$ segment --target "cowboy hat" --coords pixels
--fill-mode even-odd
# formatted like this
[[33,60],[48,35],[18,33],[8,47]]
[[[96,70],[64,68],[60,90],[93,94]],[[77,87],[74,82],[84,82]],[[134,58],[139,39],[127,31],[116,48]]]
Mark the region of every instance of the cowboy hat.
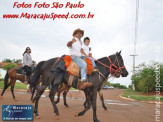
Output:
[[84,30],[82,30],[79,28],[78,27],[75,31],[74,29],[73,36],[78,32],[81,32],[83,37],[84,33]]

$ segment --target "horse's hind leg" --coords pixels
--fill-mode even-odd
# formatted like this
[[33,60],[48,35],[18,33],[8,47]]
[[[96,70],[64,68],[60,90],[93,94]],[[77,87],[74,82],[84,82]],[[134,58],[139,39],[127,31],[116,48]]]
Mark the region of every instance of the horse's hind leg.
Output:
[[54,111],[56,114],[56,119],[59,119],[59,112],[57,107],[54,101],[54,97],[58,89],[58,86],[60,85],[52,85],[52,88],[51,86],[49,97],[53,106]]
[[85,95],[86,99],[83,105],[86,109],[87,106],[87,100],[88,102],[87,97],[85,92]]
[[5,85],[1,94],[0,99],[4,98],[3,97],[3,95],[6,90],[10,85],[10,83],[6,84],[8,85]]
[[45,90],[47,88],[48,84],[42,84],[40,88],[35,97],[36,101],[35,103],[35,107],[34,111],[36,119],[40,119],[38,112],[38,102],[41,96]]
[[91,108],[91,103],[90,94],[87,92],[85,92],[87,105],[84,109],[84,110],[80,112],[75,114],[75,116],[80,116],[84,115],[87,110]]
[[16,97],[15,99],[14,88],[16,80],[11,80],[11,88],[10,89],[14,100],[17,101]]
[[60,94],[65,90],[62,84],[60,87],[59,85],[59,89],[57,91],[57,101],[56,99],[55,104],[59,103],[60,101]]
[[70,88],[71,87],[67,86],[65,92],[64,90],[63,95],[64,105],[68,108],[69,107],[66,100],[67,93],[68,93]]
[[104,101],[103,94],[101,90],[99,90],[98,93],[100,97],[101,103],[102,101],[102,105],[105,111],[106,109],[107,111],[107,106],[106,108]]

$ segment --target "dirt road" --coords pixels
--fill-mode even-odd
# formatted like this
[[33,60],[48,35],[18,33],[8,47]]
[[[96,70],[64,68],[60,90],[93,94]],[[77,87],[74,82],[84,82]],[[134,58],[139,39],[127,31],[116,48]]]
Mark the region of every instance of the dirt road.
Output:
[[[113,90],[105,90],[103,91],[105,100],[105,103],[108,109],[109,110],[105,111],[104,110],[101,105],[99,98],[98,97],[97,106],[97,113],[98,119],[102,122],[155,122],[155,104],[151,104],[138,102],[127,101],[120,98],[119,96],[123,91],[124,90],[115,89]],[[93,118],[92,109],[88,110],[84,116],[78,117],[74,117],[74,114],[83,110],[83,103],[85,99],[84,94],[82,91],[70,91],[67,96],[67,103],[69,104],[69,108],[67,108],[63,105],[63,101],[61,97],[61,101],[58,105],[59,110],[60,114],[60,120],[55,120],[55,116],[50,100],[47,95],[49,95],[47,91],[41,98],[39,104],[39,114],[41,118],[42,119],[38,120],[34,119],[34,122],[93,122]],[[4,98],[0,100],[0,110],[2,110],[2,105],[10,105],[8,104],[15,105],[28,105],[28,104],[32,105],[31,101],[30,100],[30,94],[25,92],[19,91],[15,91],[15,94],[18,100],[17,102],[12,99],[10,91],[6,91],[3,97]],[[163,110],[163,106],[162,104],[160,109],[162,114]],[[2,121],[2,117],[0,114],[0,121]],[[163,121],[163,116],[159,119]]]

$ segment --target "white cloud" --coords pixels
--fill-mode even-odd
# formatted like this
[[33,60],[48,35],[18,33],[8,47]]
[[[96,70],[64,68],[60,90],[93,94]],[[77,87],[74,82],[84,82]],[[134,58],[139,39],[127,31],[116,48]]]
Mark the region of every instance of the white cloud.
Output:
[[[75,28],[80,28],[85,30],[85,36],[89,36],[91,39],[92,54],[97,58],[110,55],[122,49],[122,54],[125,63],[131,65],[132,65],[132,57],[129,55],[133,53],[134,30],[135,14],[135,2],[130,0],[89,0],[83,0],[80,2],[85,4],[85,8],[68,9],[64,8],[60,9],[24,9],[12,8],[14,1],[8,0],[2,0],[0,6],[0,60],[7,58],[22,58],[22,54],[27,46],[31,47],[32,51],[32,58],[38,62],[42,60],[47,60],[51,58],[60,56],[64,54],[68,54],[68,49],[65,44],[72,39],[72,33]],[[161,1],[157,2],[152,0],[148,1],[140,1],[139,18],[139,24],[137,46],[137,52],[139,56],[136,59],[136,64],[144,62],[148,62],[154,59],[154,51],[153,49],[154,45],[163,45],[162,39],[163,35],[161,34],[163,26],[162,22],[163,18],[163,2]],[[53,12],[60,13],[64,13],[69,12],[74,13],[86,13],[90,12],[94,14],[94,19],[73,19],[63,20],[65,19],[48,20],[42,21],[44,20],[10,19],[2,19],[2,14],[11,13],[19,13],[23,12],[36,13],[49,13]],[[126,64],[126,66],[129,71],[130,75],[127,79],[116,79],[112,82],[119,82],[126,85],[129,85],[131,81],[130,79],[132,72],[131,73],[132,68]],[[50,0],[46,0],[45,3],[50,3],[55,2]],[[37,1],[23,1],[27,3],[33,3]],[[57,1],[61,3],[66,3],[67,0]],[[70,2],[74,3],[78,3],[78,1],[70,0]],[[19,3],[24,2],[21,0],[17,0]],[[41,3],[44,2],[41,0],[37,0]],[[160,59],[163,59],[162,55]]]

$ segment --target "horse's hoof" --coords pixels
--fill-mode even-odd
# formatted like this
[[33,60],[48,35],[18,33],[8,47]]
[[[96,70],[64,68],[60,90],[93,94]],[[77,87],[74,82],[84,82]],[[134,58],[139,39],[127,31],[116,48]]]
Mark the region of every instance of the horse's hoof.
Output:
[[56,120],[59,120],[59,118],[60,120],[59,115],[57,115],[55,116]]
[[0,99],[3,99],[3,96],[0,95]]
[[76,113],[75,112],[74,117],[78,117],[78,113]]
[[68,104],[66,107],[67,108],[69,108]]
[[32,100],[32,103],[35,103],[35,100]]
[[14,101],[18,101],[18,99],[14,98]]
[[36,119],[40,119],[40,116],[36,116]]
[[104,108],[105,111],[107,111],[107,108]]
[[100,122],[102,121],[96,120],[93,121],[96,122]]

